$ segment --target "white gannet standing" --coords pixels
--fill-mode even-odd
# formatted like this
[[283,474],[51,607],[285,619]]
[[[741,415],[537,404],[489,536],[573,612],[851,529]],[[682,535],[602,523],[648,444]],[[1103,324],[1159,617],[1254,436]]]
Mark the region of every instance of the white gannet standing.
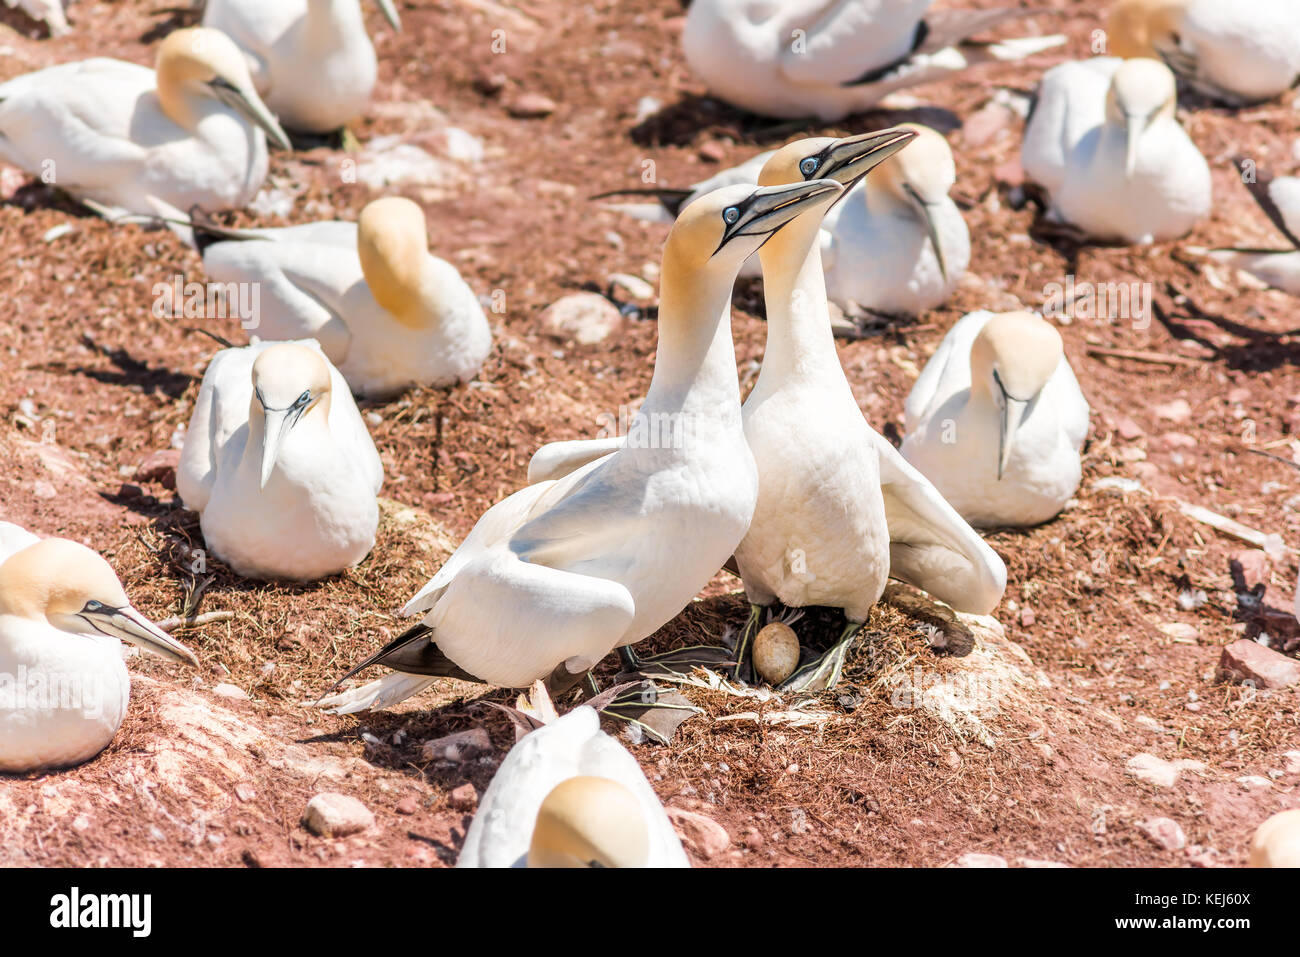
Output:
[[1254,198],[1273,224],[1281,231],[1290,244],[1289,248],[1277,249],[1236,248],[1212,250],[1207,254],[1213,259],[1249,273],[1277,289],[1300,296],[1300,177],[1275,177],[1261,171],[1253,171],[1254,175],[1243,179]]
[[51,37],[66,35],[71,29],[66,19],[61,0],[5,0],[6,5],[11,9],[17,7],[21,9],[30,17],[46,24]]
[[130,687],[121,641],[129,642],[175,662],[197,666],[195,656],[132,607],[116,574],[104,559],[89,548],[66,539],[50,538],[29,545],[0,563],[0,772],[16,772],[71,766],[93,758],[112,741],[125,716]]
[[[1148,59],[1119,60],[1107,58],[1092,64],[1066,63],[1047,71],[1028,121],[1021,160],[1028,177],[1046,188],[1052,198],[1052,216],[1071,224],[1094,239],[1143,244],[1180,237],[1210,212],[1211,178],[1207,162],[1175,118],[1176,87],[1173,75],[1162,63]],[[1099,79],[1109,73],[1105,96],[1099,96]]]
[[1218,0],[1119,0],[1111,9],[1107,27],[1110,51],[1119,57],[1147,57],[1164,60],[1192,89],[1236,107],[1276,98],[1300,83],[1300,5],[1291,0],[1257,0],[1245,5]]
[[[376,54],[366,30],[359,0],[207,0],[202,25],[225,32],[246,53],[255,86],[284,125],[294,131],[324,133],[338,129],[362,114],[371,96],[377,73]],[[393,0],[375,0],[393,30],[401,31],[400,21]]]
[[1249,857],[1249,866],[1259,868],[1300,868],[1300,809],[1294,808],[1275,813],[1259,826],[1252,839]]
[[172,216],[195,205],[208,209],[242,207],[254,198],[267,173],[266,133],[287,150],[289,141],[254,89],[244,59],[232,42],[218,31],[197,28],[174,31],[160,44],[156,70],[119,60],[100,58],[64,64],[19,76],[0,84],[0,158],[111,215]]
[[373,546],[378,520],[377,495],[384,477],[377,451],[343,379],[312,339],[295,342],[263,342],[217,352],[205,373],[186,436],[177,473],[177,489],[186,508],[199,512],[204,540],[213,553],[241,575],[253,578],[309,581],[335,574],[360,562]]
[[731,290],[742,262],[804,209],[827,206],[842,189],[836,182],[818,181],[768,189],[737,185],[710,193],[683,210],[667,239],[663,255],[658,352],[651,385],[637,416],[656,425],[652,439],[628,444],[558,480],[529,485],[489,509],[441,569],[402,610],[423,620],[351,671],[382,663],[395,673],[320,702],[339,713],[386,707],[418,692],[440,675],[468,676],[499,686],[524,687],[541,678],[582,675],[609,652],[647,637],[680,612],[726,561],[748,528],[757,492],[757,474],[743,433],[730,318]]
[[995,314],[986,311],[969,314],[952,327],[922,371],[905,403],[906,436],[900,451],[969,523],[981,527],[1037,525],[1056,516],[1076,491],[1081,479],[1080,450],[1087,436],[1090,409],[1064,353],[1060,333],[1042,317],[1022,312]]
[[830,248],[822,247],[828,298],[845,308],[851,305],[886,314],[917,315],[945,303],[970,264],[970,231],[949,194],[956,181],[956,170],[952,152],[943,136],[929,127],[908,123],[899,127],[916,131],[916,139],[860,182],[832,211],[823,227],[831,236]]
[[[837,681],[849,646],[892,577],[911,583],[960,611],[988,615],[1001,599],[1006,579],[1005,564],[926,479],[866,422],[842,370],[831,327],[817,233],[819,211],[808,211],[761,249],[767,311],[767,340],[760,374],[743,407],[744,432],[759,469],[759,498],[749,530],[734,555],[752,610],[736,651],[744,672],[763,609],[778,600],[788,607],[816,605],[843,609],[848,623],[826,654],[795,671],[781,686],[800,690],[832,687]],[[763,185],[797,179],[810,151],[820,150],[822,141],[811,140],[789,145],[771,157],[759,177]],[[877,159],[869,154],[858,163],[848,162],[837,172],[850,180],[866,175]],[[916,133],[898,129],[884,154],[898,150]]]
[[0,521],[0,563],[2,563],[14,554],[30,545],[40,541],[40,538],[18,525],[13,523]]
[[[259,341],[315,338],[358,396],[388,396],[415,385],[442,387],[474,378],[491,348],[491,331],[478,298],[453,265],[429,253],[424,212],[417,204],[403,197],[386,197],[367,204],[356,223],[322,222],[276,229],[227,230],[195,224],[207,274],[223,283],[258,283],[260,290],[258,325],[250,331]],[[205,231],[228,238],[208,245],[202,240]]]
[[1066,42],[1063,36],[1024,38],[982,44],[969,38],[1031,11],[1020,9],[929,12],[930,0],[696,0],[688,8],[682,41],[687,63],[712,94],[753,113],[780,118],[816,117],[828,123],[873,107],[890,92],[944,78],[968,67],[988,62],[1017,60]]
[[582,705],[526,734],[509,752],[483,796],[458,858],[457,867],[689,867],[684,850],[656,795],[634,757],[615,740],[601,730],[597,711]]

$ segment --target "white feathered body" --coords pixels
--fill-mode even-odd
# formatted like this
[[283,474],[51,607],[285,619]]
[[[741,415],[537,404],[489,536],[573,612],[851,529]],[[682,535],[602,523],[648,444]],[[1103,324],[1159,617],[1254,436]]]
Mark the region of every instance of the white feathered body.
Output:
[[1195,75],[1188,79],[1201,90],[1243,103],[1263,101],[1282,95],[1300,80],[1300,5],[1291,0],[1253,0],[1248,5],[1215,0],[1192,0],[1181,19],[1178,38],[1179,47],[1195,58]]
[[39,537],[16,524],[8,522],[0,521],[0,564],[17,552],[39,541]]

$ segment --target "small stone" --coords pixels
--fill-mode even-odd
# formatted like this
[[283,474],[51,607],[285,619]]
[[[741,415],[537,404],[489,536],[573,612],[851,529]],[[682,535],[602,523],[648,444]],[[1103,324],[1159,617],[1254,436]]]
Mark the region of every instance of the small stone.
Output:
[[1188,759],[1180,759],[1173,761],[1167,761],[1145,752],[1134,756],[1126,762],[1126,770],[1135,777],[1158,787],[1169,788],[1176,784],[1183,771],[1203,771],[1205,766],[1204,762]]
[[144,494],[144,490],[139,485],[124,483],[119,488],[118,493],[118,497],[124,500],[133,500],[141,498]]
[[481,74],[474,79],[473,86],[476,91],[485,96],[496,96],[504,89],[508,81],[507,76],[503,73]]
[[1159,438],[1159,442],[1162,447],[1173,450],[1180,449],[1190,449],[1194,448],[1200,443],[1193,437],[1184,433],[1172,432],[1162,434]]
[[1271,781],[1266,777],[1258,775],[1246,775],[1235,779],[1237,783],[1247,790],[1271,789],[1272,785]]
[[137,467],[133,477],[138,482],[156,482],[173,491],[176,487],[176,473],[180,460],[180,451],[172,449],[154,451]]
[[324,792],[312,798],[304,811],[302,822],[310,832],[325,837],[342,837],[361,832],[375,824],[372,812],[356,798],[333,792]]
[[1177,851],[1183,849],[1187,842],[1185,833],[1177,822],[1167,817],[1158,817],[1145,820],[1137,824],[1137,828],[1156,845],[1168,851]]
[[542,314],[542,322],[547,332],[555,338],[587,345],[601,342],[620,329],[624,320],[618,309],[604,297],[594,293],[584,292],[566,296],[551,304]]
[[1132,419],[1128,417],[1121,417],[1116,424],[1116,428],[1121,438],[1127,441],[1134,441],[1145,436],[1143,429]]
[[452,790],[448,797],[448,803],[451,808],[464,812],[472,812],[477,808],[478,800],[478,795],[473,785],[469,783],[465,783]]
[[1174,639],[1186,642],[1192,642],[1196,640],[1199,634],[1195,626],[1180,622],[1159,623],[1158,627],[1161,632]]
[[1284,770],[1287,775],[1300,775],[1300,750],[1293,750],[1285,753],[1281,756],[1285,759],[1286,763]]
[[1035,869],[1060,868],[1068,868],[1071,866],[1064,863],[1040,859],[1026,858],[1022,858],[1017,861],[1018,865],[1024,868]]
[[1030,627],[1035,624],[1036,618],[1032,609],[1028,607],[1021,608],[1020,618],[1022,627]]
[[1007,868],[1008,864],[1005,858],[996,855],[972,852],[960,856],[948,866],[956,868]]
[[701,145],[698,151],[699,157],[707,162],[718,163],[725,159],[726,155],[726,147],[721,141],[713,140],[705,143]]
[[395,807],[396,813],[409,816],[418,813],[419,808],[419,804],[417,800],[414,796],[407,796],[399,801]]
[[1261,582],[1268,584],[1269,560],[1268,554],[1261,549],[1252,549],[1236,552],[1231,559],[1238,562],[1241,566],[1245,583],[1248,587]]
[[1242,638],[1225,647],[1220,660],[1217,674],[1221,679],[1241,683],[1248,683],[1257,689],[1276,690],[1290,687],[1300,682],[1300,662],[1249,639]]
[[764,840],[760,831],[752,825],[744,829],[740,843],[751,850],[758,850],[763,846]]
[[706,815],[676,807],[670,807],[666,809],[667,815],[688,851],[692,851],[705,860],[710,860],[727,850],[731,843],[729,835],[723,826]]
[[609,276],[609,282],[613,285],[621,288],[633,299],[645,301],[654,298],[654,287],[647,281],[637,276],[624,273],[616,273]]
[[244,690],[235,685],[228,683],[219,683],[212,688],[213,694],[222,697],[241,700],[248,700],[249,696]]
[[473,728],[428,741],[423,744],[422,751],[425,760],[446,760],[460,763],[477,754],[486,753],[492,750],[490,739],[486,731],[481,728]]
[[1192,412],[1190,404],[1184,399],[1180,398],[1167,403],[1154,406],[1152,410],[1158,418],[1178,423],[1186,421],[1191,418]]
[[524,93],[514,99],[507,108],[510,115],[516,118],[532,119],[543,118],[554,113],[557,107],[555,102],[547,96],[536,93]]
[[250,802],[256,798],[256,792],[250,785],[241,782],[235,785],[234,791],[238,800],[245,803]]

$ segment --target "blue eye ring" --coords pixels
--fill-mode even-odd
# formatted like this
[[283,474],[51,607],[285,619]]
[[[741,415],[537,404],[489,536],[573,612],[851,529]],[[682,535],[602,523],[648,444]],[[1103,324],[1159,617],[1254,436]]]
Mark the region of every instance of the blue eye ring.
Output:
[[303,405],[310,401],[311,397],[311,393],[309,389],[300,395],[295,404],[298,405]]
[[740,217],[740,208],[732,206],[724,210],[722,215],[725,223],[732,225],[736,223]]
[[810,176],[818,170],[820,163],[816,157],[808,157],[803,160],[800,165],[800,171],[805,177]]

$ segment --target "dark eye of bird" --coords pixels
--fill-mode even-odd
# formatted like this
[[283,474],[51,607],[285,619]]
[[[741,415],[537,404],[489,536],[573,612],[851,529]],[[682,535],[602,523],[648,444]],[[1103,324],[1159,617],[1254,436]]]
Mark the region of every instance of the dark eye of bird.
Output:
[[819,163],[815,157],[805,158],[800,165],[801,172],[806,176],[813,174],[818,169]]
[[735,207],[730,207],[725,210],[723,214],[724,221],[729,225],[734,223],[739,219],[740,213],[739,209]]
[[102,610],[104,606],[96,600],[89,600],[83,608],[83,612],[94,613]]
[[309,390],[301,394],[297,400],[297,404],[304,404],[310,400],[311,394]]

